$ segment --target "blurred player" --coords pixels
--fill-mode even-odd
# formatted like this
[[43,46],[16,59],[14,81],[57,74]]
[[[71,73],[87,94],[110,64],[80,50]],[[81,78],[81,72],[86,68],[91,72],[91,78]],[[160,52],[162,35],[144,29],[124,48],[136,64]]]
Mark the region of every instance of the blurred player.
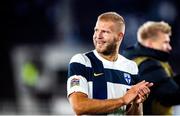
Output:
[[171,115],[172,113],[172,105],[175,105],[180,104],[180,98],[179,100],[180,92],[179,83],[180,77],[178,76],[175,77],[173,72],[169,64],[168,63],[168,59],[170,55],[171,47],[170,43],[171,27],[168,23],[162,21],[160,22],[149,21],[140,26],[137,33],[138,37],[138,43],[132,47],[128,48],[124,53],[125,56],[129,58],[134,60],[138,64],[139,70],[139,74],[140,80],[145,80],[149,82],[153,82],[154,84],[153,88],[151,89],[151,93],[148,98],[144,103],[144,109],[143,107],[144,114],[150,115],[154,114],[163,115]]

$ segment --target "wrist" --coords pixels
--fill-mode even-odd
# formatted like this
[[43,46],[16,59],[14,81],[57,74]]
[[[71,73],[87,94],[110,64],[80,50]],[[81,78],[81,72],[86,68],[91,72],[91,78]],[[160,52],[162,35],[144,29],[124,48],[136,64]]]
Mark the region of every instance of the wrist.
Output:
[[126,98],[122,97],[119,99],[119,103],[123,105],[128,105],[128,104],[125,99]]

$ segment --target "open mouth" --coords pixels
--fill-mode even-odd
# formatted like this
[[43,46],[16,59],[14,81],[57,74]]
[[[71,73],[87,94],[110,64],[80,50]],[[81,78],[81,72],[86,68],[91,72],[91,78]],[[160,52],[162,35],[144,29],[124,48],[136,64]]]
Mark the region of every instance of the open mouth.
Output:
[[96,41],[98,42],[96,43],[101,45],[105,43],[104,41]]

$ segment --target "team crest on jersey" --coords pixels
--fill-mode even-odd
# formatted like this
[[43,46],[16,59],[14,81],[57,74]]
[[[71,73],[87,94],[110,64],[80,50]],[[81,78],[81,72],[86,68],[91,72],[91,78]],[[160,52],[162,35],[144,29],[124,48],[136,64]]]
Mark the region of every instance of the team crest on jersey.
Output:
[[124,73],[124,78],[129,85],[131,82],[131,78],[130,74],[126,73]]
[[77,78],[73,78],[71,81],[70,85],[71,87],[75,86],[79,86],[80,84],[80,80]]

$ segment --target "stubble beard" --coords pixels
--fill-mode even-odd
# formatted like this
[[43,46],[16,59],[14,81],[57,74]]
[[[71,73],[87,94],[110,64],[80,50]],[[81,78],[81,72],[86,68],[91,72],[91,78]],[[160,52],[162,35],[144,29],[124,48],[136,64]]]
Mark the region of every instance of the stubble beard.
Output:
[[98,53],[102,54],[106,56],[108,56],[116,53],[117,45],[115,44],[109,44],[105,46],[103,47],[105,48],[97,48],[97,43],[95,44],[94,42],[94,45]]

